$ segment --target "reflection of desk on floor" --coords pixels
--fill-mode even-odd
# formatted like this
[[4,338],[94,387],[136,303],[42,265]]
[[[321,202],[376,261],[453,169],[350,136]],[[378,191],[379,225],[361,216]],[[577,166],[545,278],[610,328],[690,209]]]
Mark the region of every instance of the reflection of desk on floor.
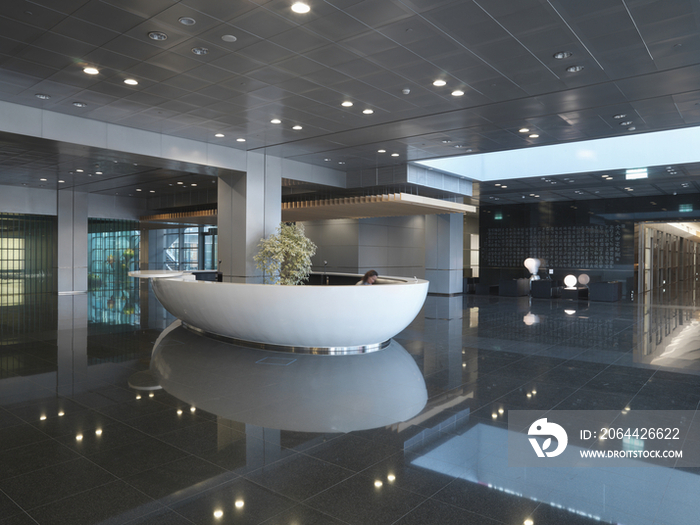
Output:
[[588,287],[582,286],[584,287],[578,287],[570,288],[566,287],[562,289],[561,295],[562,299],[575,300],[587,300],[589,291]]

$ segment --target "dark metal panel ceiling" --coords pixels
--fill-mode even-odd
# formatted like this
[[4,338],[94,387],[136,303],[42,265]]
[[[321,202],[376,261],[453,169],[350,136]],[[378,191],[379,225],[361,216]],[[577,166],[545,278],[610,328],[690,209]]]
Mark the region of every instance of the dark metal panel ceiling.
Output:
[[[288,0],[148,0],[31,0],[4,3],[0,18],[0,100],[240,149],[261,150],[317,165],[342,162],[348,170],[370,169],[425,158],[496,151],[696,125],[700,122],[700,4],[694,0],[377,0],[313,0],[308,15],[292,14]],[[13,140],[0,140],[0,184],[35,184],[27,178],[29,168],[16,172],[23,156],[42,156],[42,142],[22,152],[5,150]],[[581,188],[582,194],[547,190],[548,199],[605,197],[610,192],[597,175],[595,189]],[[672,191],[662,183],[635,188],[633,193]],[[89,65],[100,68],[99,76],[86,76],[81,69]],[[532,139],[517,131],[525,125],[540,135]],[[165,41],[149,39],[151,30],[167,34]],[[696,177],[697,170],[687,169],[681,177]],[[123,84],[126,77],[138,80],[136,87]],[[272,117],[284,120],[278,128],[269,123]],[[560,51],[572,54],[560,60],[553,56]],[[37,92],[51,95],[49,100],[36,99]],[[446,80],[447,86],[433,86],[435,79]],[[570,66],[584,66],[580,72],[566,71]],[[189,17],[196,23],[184,26],[182,17]],[[340,105],[345,99],[354,103],[349,109]],[[47,151],[47,165],[55,157]],[[54,179],[63,169],[56,165]],[[451,95],[458,88],[463,96]]]

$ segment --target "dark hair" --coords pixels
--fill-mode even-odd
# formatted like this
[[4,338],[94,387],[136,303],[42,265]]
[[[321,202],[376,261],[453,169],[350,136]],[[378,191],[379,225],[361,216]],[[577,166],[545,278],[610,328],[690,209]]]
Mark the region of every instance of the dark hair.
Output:
[[378,272],[375,270],[368,270],[364,275],[362,279],[362,282],[367,282],[369,278],[373,276],[377,276],[378,278]]

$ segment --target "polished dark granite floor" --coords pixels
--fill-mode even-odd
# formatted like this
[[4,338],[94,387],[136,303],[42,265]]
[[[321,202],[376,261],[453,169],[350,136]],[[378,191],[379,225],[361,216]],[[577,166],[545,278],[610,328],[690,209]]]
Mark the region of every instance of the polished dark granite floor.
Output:
[[[300,356],[255,350],[242,352],[175,327],[153,300],[141,297],[140,325],[91,322],[87,297],[29,297],[0,309],[0,524],[192,524],[442,524],[543,525],[613,523],[632,525],[681,525],[698,523],[697,501],[700,496],[700,468],[686,466],[699,463],[700,447],[688,446],[689,455],[672,468],[648,467],[624,469],[524,469],[507,467],[503,442],[509,410],[697,410],[700,399],[700,313],[693,294],[675,297],[661,296],[637,302],[597,303],[482,296],[430,297],[423,311],[385,353],[350,356]],[[152,365],[167,379],[162,390],[148,391],[129,388],[129,380]]]

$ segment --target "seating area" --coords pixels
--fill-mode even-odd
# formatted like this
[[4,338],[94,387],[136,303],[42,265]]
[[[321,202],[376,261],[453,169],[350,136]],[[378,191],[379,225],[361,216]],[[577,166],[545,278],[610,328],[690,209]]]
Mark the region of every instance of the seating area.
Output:
[[591,282],[584,286],[565,287],[563,281],[552,279],[529,280],[525,278],[499,280],[497,284],[484,282],[480,282],[478,278],[465,279],[463,294],[487,295],[511,297],[529,296],[540,299],[558,299],[584,301],[615,302],[621,300],[623,291],[622,282],[618,281],[609,281]]

